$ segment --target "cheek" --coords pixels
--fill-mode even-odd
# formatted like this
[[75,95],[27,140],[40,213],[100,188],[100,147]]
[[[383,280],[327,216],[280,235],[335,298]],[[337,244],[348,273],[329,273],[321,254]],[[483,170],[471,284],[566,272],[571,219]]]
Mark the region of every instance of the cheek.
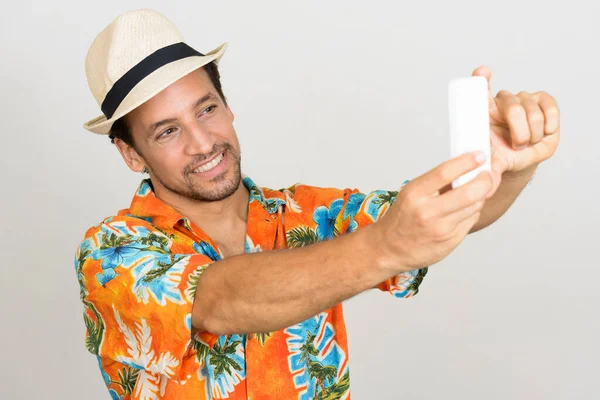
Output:
[[178,147],[177,149],[163,149],[153,155],[151,167],[158,173],[164,175],[166,174],[165,178],[180,176],[186,165],[186,158]]
[[226,134],[226,139],[235,149],[239,151],[240,146],[238,137],[236,132],[232,125],[230,126]]
[[238,150],[238,154],[239,152],[240,146],[239,141],[235,132],[233,132],[231,140],[231,144]]
[[212,133],[217,144],[227,143],[231,144],[236,151],[239,152],[239,141],[235,130],[232,124],[224,117],[216,121],[208,128]]

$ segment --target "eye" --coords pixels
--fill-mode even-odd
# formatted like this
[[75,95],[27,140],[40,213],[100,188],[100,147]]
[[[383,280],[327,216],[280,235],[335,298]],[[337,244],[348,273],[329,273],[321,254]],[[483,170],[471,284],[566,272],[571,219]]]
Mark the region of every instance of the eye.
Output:
[[173,128],[169,128],[161,133],[157,138],[160,139],[166,137],[167,137],[175,131]]
[[210,113],[217,107],[216,105],[212,105],[210,106],[209,106],[203,110],[202,115]]

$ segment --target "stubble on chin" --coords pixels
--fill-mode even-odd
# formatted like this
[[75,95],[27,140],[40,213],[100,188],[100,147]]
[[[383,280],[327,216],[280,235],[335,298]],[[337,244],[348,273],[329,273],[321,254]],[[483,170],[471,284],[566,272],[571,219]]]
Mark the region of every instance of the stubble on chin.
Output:
[[[196,183],[192,176],[193,172],[187,167],[181,172],[186,183],[187,188],[177,188],[173,187],[162,179],[159,175],[153,173],[153,175],[161,184],[165,188],[181,197],[195,201],[208,202],[214,202],[223,200],[233,195],[238,189],[241,182],[241,156],[235,152],[231,145],[226,145],[223,150],[227,150],[232,161],[232,168],[226,171],[210,180],[212,184],[218,185],[213,188],[202,187]],[[231,178],[227,177],[231,174]]]

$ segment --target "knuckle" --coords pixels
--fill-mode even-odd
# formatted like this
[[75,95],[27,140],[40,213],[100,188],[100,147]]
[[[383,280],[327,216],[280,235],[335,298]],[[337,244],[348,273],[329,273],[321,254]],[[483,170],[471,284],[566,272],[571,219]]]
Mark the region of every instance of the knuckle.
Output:
[[489,178],[485,178],[481,183],[477,189],[475,197],[474,202],[484,201],[484,198],[486,194],[492,187],[492,180]]
[[477,212],[481,210],[483,207],[485,203],[486,202],[482,200],[478,200],[473,207],[473,210]]
[[448,168],[440,168],[436,173],[436,177],[439,181],[446,182],[450,180],[451,178]]
[[479,192],[476,187],[472,188],[471,188],[465,192],[465,198],[467,202],[471,203],[475,203],[479,198]]
[[532,124],[539,125],[544,123],[544,117],[542,113],[540,112],[536,112],[532,114],[531,114],[529,118],[530,123]]
[[428,225],[431,219],[431,217],[430,213],[423,209],[419,209],[415,214],[415,218],[416,222],[420,227],[424,227]]
[[507,108],[506,112],[508,117],[512,119],[517,118],[518,118],[522,115],[524,111],[522,106],[523,105],[519,104],[514,103],[516,104],[511,104],[507,106]]
[[446,240],[450,235],[451,237],[451,233],[454,229],[447,224],[440,224],[433,229],[433,234],[436,239],[441,241]]
[[547,115],[553,117],[558,116],[560,115],[560,111],[558,107],[556,106],[551,106],[546,109],[546,113],[549,114]]
[[407,187],[400,192],[402,197],[403,197],[403,202],[408,204],[409,207],[413,205],[416,201],[417,193],[413,186]]
[[552,101],[554,101],[554,97],[545,91],[539,91],[534,94],[541,99],[546,99]]

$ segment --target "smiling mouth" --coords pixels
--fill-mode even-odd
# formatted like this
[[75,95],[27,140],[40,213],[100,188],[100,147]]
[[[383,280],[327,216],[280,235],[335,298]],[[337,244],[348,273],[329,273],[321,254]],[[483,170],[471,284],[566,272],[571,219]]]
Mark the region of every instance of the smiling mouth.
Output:
[[201,173],[209,171],[213,169],[219,165],[222,161],[224,157],[225,152],[223,152],[220,154],[211,161],[201,166],[196,168],[191,171],[193,173]]

